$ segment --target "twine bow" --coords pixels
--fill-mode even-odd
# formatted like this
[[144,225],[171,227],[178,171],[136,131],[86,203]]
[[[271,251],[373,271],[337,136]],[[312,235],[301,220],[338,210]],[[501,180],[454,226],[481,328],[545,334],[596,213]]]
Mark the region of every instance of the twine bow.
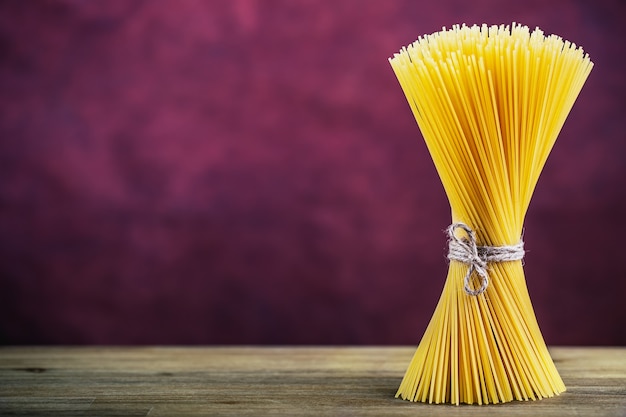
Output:
[[[464,287],[465,291],[468,295],[475,296],[479,295],[485,291],[489,285],[488,268],[488,263],[493,262],[499,262],[514,261],[523,259],[525,253],[524,248],[524,244],[522,240],[518,243],[514,245],[498,246],[478,246],[475,233],[469,226],[461,222],[451,224],[447,229],[449,251],[447,256],[449,260],[457,261],[469,265],[468,270],[464,278]],[[471,277],[474,272],[481,278],[481,286],[475,290],[470,287],[470,281]],[[468,238],[460,238],[455,235],[455,231],[460,228],[464,230],[467,234]]]

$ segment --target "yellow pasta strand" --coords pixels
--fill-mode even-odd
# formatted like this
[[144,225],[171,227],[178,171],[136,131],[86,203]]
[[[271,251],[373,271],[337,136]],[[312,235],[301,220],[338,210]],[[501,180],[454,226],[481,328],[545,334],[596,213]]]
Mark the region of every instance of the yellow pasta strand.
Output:
[[[526,26],[514,23],[510,26],[455,26],[420,38],[389,59],[418,124],[450,202],[453,222],[463,222],[475,231],[478,246],[514,245],[520,241],[525,217],[534,190],[543,167],[570,110],[594,64],[581,48],[554,35],[547,36],[538,28],[531,32]],[[554,396],[566,390],[550,356],[536,320],[528,292],[521,260],[488,264],[489,284],[483,293],[473,297],[464,291],[464,280],[469,265],[452,259],[442,294],[435,311],[395,396],[408,400],[432,403],[485,404],[521,400],[533,400]],[[471,284],[477,287],[481,284],[474,273]]]

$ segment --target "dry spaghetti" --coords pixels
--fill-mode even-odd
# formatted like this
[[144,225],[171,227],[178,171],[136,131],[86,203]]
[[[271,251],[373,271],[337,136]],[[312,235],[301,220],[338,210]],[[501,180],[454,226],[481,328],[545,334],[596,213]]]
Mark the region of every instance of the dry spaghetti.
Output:
[[[519,248],[524,220],[532,195],[543,167],[569,112],[593,66],[587,54],[579,47],[554,35],[547,36],[538,28],[531,32],[526,26],[515,24],[511,26],[456,26],[422,37],[389,59],[418,124],[450,202],[453,224],[466,226],[449,229],[451,246],[449,271],[440,300],[395,396],[408,400],[434,403],[483,404],[551,397],[566,390],[551,358],[537,323],[527,289],[521,259],[524,250]],[[491,258],[484,255],[485,248],[508,251],[509,259]]]

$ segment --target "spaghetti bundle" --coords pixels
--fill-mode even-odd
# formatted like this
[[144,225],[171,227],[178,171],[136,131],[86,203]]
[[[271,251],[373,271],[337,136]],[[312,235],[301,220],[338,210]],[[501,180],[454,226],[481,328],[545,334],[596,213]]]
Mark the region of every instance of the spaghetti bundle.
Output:
[[547,36],[538,28],[531,32],[528,27],[514,23],[510,26],[458,26],[422,37],[389,59],[421,131],[451,205],[452,224],[449,229],[449,270],[443,291],[433,316],[411,361],[396,395],[407,400],[433,403],[484,404],[551,397],[566,390],[551,358],[537,323],[527,288],[522,264],[523,246],[521,239],[524,219],[539,176],[567,116],[594,64],[581,48],[554,35]]

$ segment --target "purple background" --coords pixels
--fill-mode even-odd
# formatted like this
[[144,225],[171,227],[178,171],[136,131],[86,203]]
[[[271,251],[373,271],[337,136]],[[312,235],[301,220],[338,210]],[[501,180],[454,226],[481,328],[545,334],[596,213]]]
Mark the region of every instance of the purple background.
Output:
[[383,1],[128,0],[116,1],[45,0],[0,2],[0,342],[7,344],[42,343],[155,344],[417,344],[437,302],[446,274],[444,229],[450,222],[449,207],[423,140],[386,58],[421,35],[457,23],[521,23],[555,33],[584,47],[596,65],[557,142],[532,201],[525,227],[527,280],[541,328],[548,344],[625,344],[626,310],[625,221],[626,7],[622,1]]

